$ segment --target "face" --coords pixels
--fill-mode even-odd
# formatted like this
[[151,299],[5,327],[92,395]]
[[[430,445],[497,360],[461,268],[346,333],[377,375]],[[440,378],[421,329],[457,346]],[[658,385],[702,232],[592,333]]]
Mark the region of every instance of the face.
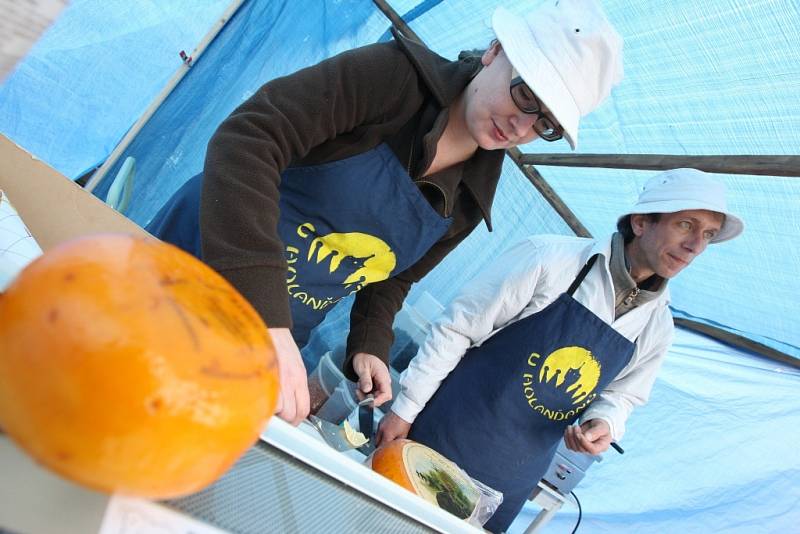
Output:
[[666,279],[674,277],[704,251],[710,242],[719,232],[724,221],[724,215],[719,213],[706,210],[686,210],[674,213],[662,214],[658,221],[653,221],[643,215],[635,215],[631,217],[631,224],[635,237],[628,247],[628,254],[631,265],[631,274],[638,282],[655,273]]
[[[496,43],[482,55],[483,68],[470,83],[465,91],[464,98],[465,121],[467,130],[480,147],[487,150],[504,149],[531,142],[538,136],[532,127],[538,116],[524,113],[514,104],[509,91],[512,74],[512,67],[501,47]],[[546,107],[541,110],[549,115]]]

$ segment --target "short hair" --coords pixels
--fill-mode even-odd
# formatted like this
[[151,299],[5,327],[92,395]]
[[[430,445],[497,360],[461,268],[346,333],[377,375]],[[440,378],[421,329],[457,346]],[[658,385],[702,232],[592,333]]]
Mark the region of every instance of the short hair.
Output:
[[[632,214],[628,214],[618,220],[617,227],[618,232],[623,236],[625,244],[629,243],[634,239],[635,235],[632,228],[631,221]],[[657,223],[660,219],[662,215],[661,213],[651,213],[647,214],[640,214],[647,217],[650,222]]]
[[460,52],[458,56],[458,60],[481,61],[482,58],[486,51],[496,44],[496,43],[502,47],[498,39],[494,38],[490,43],[488,47],[484,48],[477,48],[468,50],[464,50]]

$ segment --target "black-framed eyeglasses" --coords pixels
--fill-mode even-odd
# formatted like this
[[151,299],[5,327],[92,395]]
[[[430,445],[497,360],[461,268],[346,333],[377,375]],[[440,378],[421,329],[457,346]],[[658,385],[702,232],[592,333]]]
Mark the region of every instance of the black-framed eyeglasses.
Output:
[[533,125],[534,130],[541,139],[551,142],[563,138],[563,128],[556,122],[542,111],[542,104],[533,92],[515,70],[512,70],[512,77],[510,85],[510,94],[515,105],[524,113],[529,114],[536,115],[536,119]]

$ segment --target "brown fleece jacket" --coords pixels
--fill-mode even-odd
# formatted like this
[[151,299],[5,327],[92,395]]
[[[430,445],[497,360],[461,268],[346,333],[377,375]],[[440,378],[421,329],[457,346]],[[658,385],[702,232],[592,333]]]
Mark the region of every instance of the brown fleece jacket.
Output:
[[364,152],[386,142],[406,168],[429,202],[442,215],[454,219],[447,233],[412,267],[387,280],[369,285],[357,293],[353,305],[345,371],[349,378],[356,379],[351,366],[352,354],[366,352],[387,360],[393,339],[392,323],[411,286],[433,268],[484,219],[491,230],[490,213],[505,151],[478,150],[469,160],[423,178],[419,176],[433,161],[437,142],[446,126],[448,108],[480,69],[480,62],[474,59],[451,62],[396,33],[394,41],[354,49],[264,85],[222,123],[210,141],[206,157],[200,215],[203,260],[222,274],[248,299],[270,327],[291,327],[284,246],[277,232],[280,173],[289,166],[303,166],[335,161]]

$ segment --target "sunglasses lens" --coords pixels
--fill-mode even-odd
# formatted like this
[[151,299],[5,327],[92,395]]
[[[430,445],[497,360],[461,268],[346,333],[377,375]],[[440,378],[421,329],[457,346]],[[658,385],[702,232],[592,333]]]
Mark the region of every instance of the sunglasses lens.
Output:
[[[542,114],[540,101],[519,75],[511,79],[510,92],[514,104],[524,113],[537,115],[533,127],[538,136],[546,141],[554,141],[562,138],[563,131],[556,123],[546,116]],[[513,70],[511,74],[517,74]]]
[[534,124],[534,129],[539,137],[547,141],[554,141],[560,139],[562,136],[562,130],[548,118],[542,115]]
[[538,100],[533,93],[524,82],[520,82],[511,86],[511,94],[515,103],[519,109],[526,113],[536,113],[540,109]]

